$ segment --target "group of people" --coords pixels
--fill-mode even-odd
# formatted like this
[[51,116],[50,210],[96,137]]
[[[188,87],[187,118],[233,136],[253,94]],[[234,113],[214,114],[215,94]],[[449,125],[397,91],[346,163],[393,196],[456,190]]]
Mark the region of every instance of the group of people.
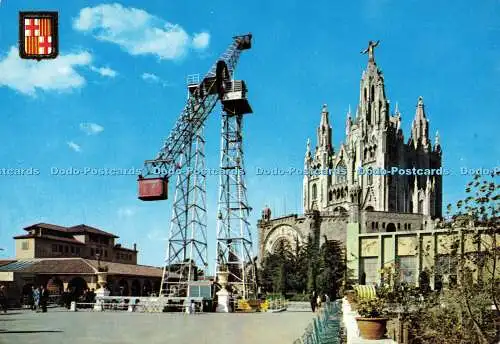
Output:
[[315,312],[320,310],[322,306],[323,301],[324,302],[328,303],[330,300],[329,296],[326,293],[322,295],[316,293],[316,291],[313,291],[313,293],[311,295],[310,301],[312,312]]
[[30,306],[31,310],[39,312],[39,311],[43,312],[47,312],[47,306],[49,299],[49,293],[47,289],[46,289],[44,285],[42,285],[39,287],[32,286],[32,290],[30,294],[28,295],[29,299],[28,301]]

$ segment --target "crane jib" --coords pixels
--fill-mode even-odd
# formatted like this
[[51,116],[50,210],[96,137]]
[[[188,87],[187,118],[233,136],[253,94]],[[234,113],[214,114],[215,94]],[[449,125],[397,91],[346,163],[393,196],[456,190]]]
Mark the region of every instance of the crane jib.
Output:
[[196,135],[219,100],[223,99],[227,82],[231,80],[241,52],[251,48],[252,34],[248,34],[233,37],[232,43],[215,63],[200,83],[189,96],[186,104],[160,151],[155,159],[145,161],[143,174],[139,176],[139,200],[154,200],[167,199],[168,178],[183,166],[178,161],[184,150],[191,144]]

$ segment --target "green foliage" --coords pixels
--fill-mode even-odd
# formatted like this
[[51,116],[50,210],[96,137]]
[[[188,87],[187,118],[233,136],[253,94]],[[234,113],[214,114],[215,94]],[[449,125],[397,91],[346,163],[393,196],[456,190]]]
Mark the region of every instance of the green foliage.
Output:
[[338,297],[346,271],[346,265],[344,259],[344,251],[341,242],[334,240],[327,240],[325,235],[325,243],[321,246],[317,267],[318,265],[318,274],[316,278],[316,284],[318,289],[334,298]]
[[386,314],[386,305],[385,301],[381,298],[377,298],[370,299],[363,299],[358,301],[357,306],[357,311],[361,317],[368,318],[375,318],[384,317]]
[[[498,298],[500,294],[497,260],[498,260],[497,235],[500,231],[498,213],[500,209],[498,191],[500,187],[497,182],[498,173],[489,177],[474,176],[473,180],[466,185],[466,197],[456,203],[455,208],[451,204],[447,206],[448,221],[439,224],[443,228],[448,228],[450,236],[458,229],[473,235],[473,243],[483,249],[479,252],[462,252],[459,239],[453,243],[450,258],[454,265],[452,273],[457,275],[457,283],[449,283],[442,292],[432,292],[425,286],[428,277],[423,277],[424,285],[420,287],[421,294],[425,296],[422,304],[415,304],[417,311],[410,314],[409,318],[415,344],[486,344],[498,342],[498,334],[494,323],[499,320]],[[426,271],[431,278],[432,273],[439,273],[438,266],[435,272]],[[494,304],[495,312],[491,311]]]
[[317,241],[310,235],[305,245],[300,245],[296,242],[293,246],[284,241],[280,242],[273,253],[266,256],[263,261],[262,268],[259,272],[259,280],[264,292],[271,292],[280,293],[284,295],[291,292],[297,294],[311,293],[314,290],[323,293],[327,293],[332,297],[336,297],[342,284],[345,273],[345,263],[343,257],[343,252],[341,243],[336,241],[326,241],[320,249],[317,248]]

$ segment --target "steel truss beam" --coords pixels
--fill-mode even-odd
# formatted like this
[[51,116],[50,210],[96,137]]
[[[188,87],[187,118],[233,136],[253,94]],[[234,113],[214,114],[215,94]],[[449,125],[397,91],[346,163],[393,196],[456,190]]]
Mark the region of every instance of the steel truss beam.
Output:
[[216,260],[216,273],[220,271],[229,271],[228,281],[231,289],[246,299],[254,297],[256,290],[255,266],[253,260],[252,238],[250,230],[250,224],[248,220],[251,209],[248,204],[245,180],[244,160],[242,140],[242,133],[243,115],[228,112],[222,113],[221,154],[221,161],[220,166],[221,170],[218,207]]
[[178,162],[177,179],[173,205],[166,259],[161,287],[160,295],[188,296],[188,284],[202,274],[206,275],[208,263],[207,236],[206,189],[205,147],[204,130],[202,126],[188,146],[183,150]]

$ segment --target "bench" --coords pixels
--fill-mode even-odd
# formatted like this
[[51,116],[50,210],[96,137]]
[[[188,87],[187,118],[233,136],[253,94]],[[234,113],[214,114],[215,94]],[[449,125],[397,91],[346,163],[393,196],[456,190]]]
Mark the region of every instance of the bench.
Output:
[[360,299],[369,300],[373,299],[377,297],[375,285],[354,285],[353,287],[356,292],[358,298]]

